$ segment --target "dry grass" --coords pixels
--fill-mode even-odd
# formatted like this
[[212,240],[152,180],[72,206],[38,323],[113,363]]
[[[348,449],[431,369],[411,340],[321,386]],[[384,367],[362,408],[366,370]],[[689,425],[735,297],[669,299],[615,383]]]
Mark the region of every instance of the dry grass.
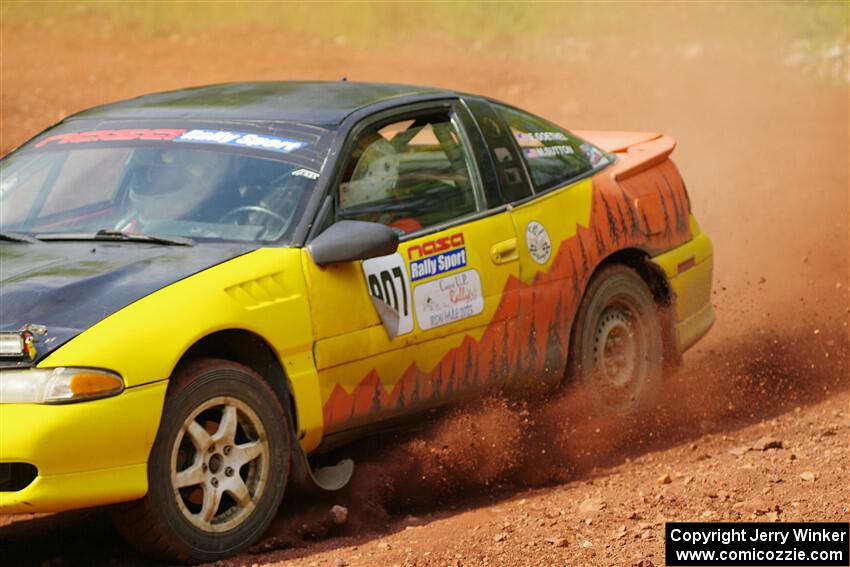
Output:
[[[594,3],[564,2],[396,2],[172,1],[104,1],[4,0],[0,5],[3,26],[34,25],[72,25],[75,20],[87,22],[94,16],[150,34],[192,33],[225,27],[258,26],[356,44],[392,43],[400,46],[410,36],[438,36],[461,41],[478,41],[489,49],[506,47],[520,54],[547,54],[546,45],[561,42],[565,39],[603,41],[608,37],[631,38],[637,43],[688,44],[694,26],[707,25],[716,29],[720,40],[726,35],[747,36],[747,30],[774,30],[774,39],[781,43],[805,41],[816,49],[827,49],[837,45],[847,48],[850,20],[850,4],[847,0],[803,3],[699,3],[620,2]],[[755,33],[753,41],[764,41],[764,33]]]

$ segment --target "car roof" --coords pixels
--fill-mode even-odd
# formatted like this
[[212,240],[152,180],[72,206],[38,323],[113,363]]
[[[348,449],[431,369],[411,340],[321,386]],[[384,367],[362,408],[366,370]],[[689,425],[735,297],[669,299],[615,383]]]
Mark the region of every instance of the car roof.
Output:
[[151,94],[90,109],[77,114],[70,118],[101,119],[160,119],[293,122],[324,126],[335,126],[342,122],[346,116],[359,109],[393,100],[400,103],[443,96],[457,96],[455,92],[434,88],[408,85],[356,82],[343,80],[332,82],[313,81],[243,82],[211,85]]

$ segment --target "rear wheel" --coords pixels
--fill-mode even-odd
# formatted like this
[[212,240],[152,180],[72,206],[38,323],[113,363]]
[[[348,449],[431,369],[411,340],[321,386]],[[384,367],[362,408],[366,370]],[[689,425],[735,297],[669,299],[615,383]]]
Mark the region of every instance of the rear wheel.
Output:
[[602,409],[619,413],[630,413],[654,401],[662,371],[663,344],[657,309],[653,296],[646,284],[636,271],[624,265],[609,265],[595,275],[589,284],[576,316],[570,340],[569,375],[589,390]]
[[202,359],[184,366],[172,377],[160,427],[148,464],[149,491],[144,499],[117,507],[114,515],[116,526],[128,542],[145,554],[170,561],[190,562],[211,561],[236,553],[259,538],[272,520],[282,499],[289,474],[291,446],[287,416],[273,391],[261,377],[247,367],[226,360]]

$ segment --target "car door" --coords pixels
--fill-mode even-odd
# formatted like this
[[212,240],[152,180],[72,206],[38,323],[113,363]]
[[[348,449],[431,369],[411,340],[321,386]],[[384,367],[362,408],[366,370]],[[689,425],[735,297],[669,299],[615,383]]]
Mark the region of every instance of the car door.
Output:
[[319,268],[305,253],[304,268],[311,287],[311,304],[315,333],[315,359],[320,381],[326,435],[432,407],[472,393],[503,378],[510,362],[500,357],[508,351],[507,330],[515,316],[507,298],[519,273],[513,220],[506,208],[489,200],[481,179],[493,180],[492,170],[482,173],[477,158],[481,143],[464,108],[456,101],[397,111],[374,119],[355,130],[335,186],[333,219],[378,222],[394,228],[401,238],[397,252],[392,255]]

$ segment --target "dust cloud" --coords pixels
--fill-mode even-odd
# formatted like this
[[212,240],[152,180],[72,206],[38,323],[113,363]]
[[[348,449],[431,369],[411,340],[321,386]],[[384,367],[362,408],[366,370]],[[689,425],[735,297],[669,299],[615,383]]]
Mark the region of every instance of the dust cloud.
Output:
[[[296,542],[382,529],[391,519],[412,516],[459,504],[468,505],[522,489],[566,482],[592,475],[596,470],[713,433],[727,431],[780,414],[845,389],[850,349],[840,317],[816,332],[768,331],[744,337],[730,337],[721,352],[713,348],[690,355],[684,364],[664,380],[663,393],[656,403],[633,415],[614,415],[594,407],[591,395],[580,387],[567,387],[542,397],[520,400],[494,396],[446,414],[416,433],[392,436],[355,447],[357,464],[351,484],[339,493],[312,495],[298,502],[309,503],[308,507],[286,506],[269,533],[272,545],[289,546]],[[327,512],[335,504],[349,508],[348,522],[339,527],[333,523]]]

